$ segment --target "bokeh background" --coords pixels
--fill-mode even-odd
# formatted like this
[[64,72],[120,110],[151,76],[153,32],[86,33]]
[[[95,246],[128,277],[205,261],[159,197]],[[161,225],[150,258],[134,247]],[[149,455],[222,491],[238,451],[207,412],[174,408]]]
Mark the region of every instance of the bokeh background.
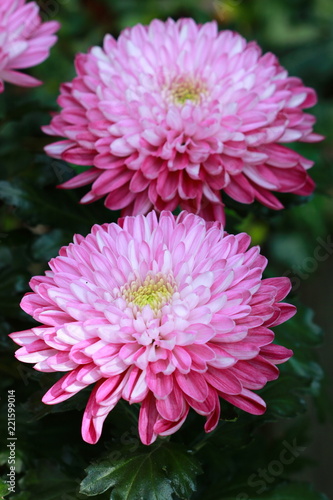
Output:
[[[299,361],[293,369],[308,382],[311,392],[304,392],[295,411],[299,416],[294,418],[293,431],[305,448],[304,454],[283,474],[313,482],[318,490],[333,498],[332,472],[333,452],[332,416],[333,346],[332,318],[333,300],[333,9],[333,0],[52,0],[38,1],[44,20],[58,19],[62,24],[58,44],[52,49],[51,58],[30,73],[46,82],[42,88],[26,90],[7,85],[5,94],[0,95],[0,198],[2,202],[0,221],[0,290],[1,338],[0,389],[5,390],[15,384],[26,405],[18,417],[24,426],[29,410],[40,418],[45,410],[38,403],[40,395],[49,384],[45,374],[43,381],[28,368],[19,368],[7,355],[15,350],[6,337],[10,330],[28,328],[26,315],[19,310],[18,304],[31,275],[44,272],[47,261],[58,252],[59,247],[71,241],[74,232],[86,233],[91,225],[116,219],[117,214],[112,215],[99,203],[86,207],[79,206],[77,202],[82,192],[55,191],[55,186],[73,175],[72,167],[45,157],[42,147],[50,141],[40,130],[40,126],[49,122],[49,112],[56,109],[56,100],[60,83],[74,78],[73,58],[77,52],[85,52],[91,45],[101,45],[104,34],[109,32],[116,36],[123,28],[139,23],[148,24],[153,18],[192,17],[199,23],[216,19],[221,29],[234,29],[250,40],[257,40],[264,50],[276,53],[291,75],[301,77],[306,85],[316,88],[319,100],[312,112],[317,116],[316,132],[326,135],[326,140],[321,144],[293,145],[297,150],[316,162],[310,173],[317,183],[317,189],[310,199],[287,195],[281,197],[287,208],[280,214],[258,206],[239,205],[229,200],[229,230],[234,231],[248,231],[270,260],[269,275],[287,275],[293,280],[293,298],[312,309],[313,313],[301,306],[294,347],[298,350]],[[55,413],[45,425],[41,419],[36,421],[47,444],[46,427],[65,423]],[[283,438],[285,421],[267,430]],[[25,452],[35,450],[27,431]],[[37,472],[27,478],[27,485],[39,482]],[[33,399],[26,402],[32,384],[36,389]],[[33,498],[23,493],[15,498],[23,500]],[[324,332],[323,343],[318,342],[321,328]],[[293,389],[287,385],[281,389],[284,394]],[[5,462],[3,451],[0,455],[0,465]],[[41,463],[47,459],[46,453],[40,457]],[[26,462],[22,451],[22,470]],[[72,452],[68,449],[68,462]]]

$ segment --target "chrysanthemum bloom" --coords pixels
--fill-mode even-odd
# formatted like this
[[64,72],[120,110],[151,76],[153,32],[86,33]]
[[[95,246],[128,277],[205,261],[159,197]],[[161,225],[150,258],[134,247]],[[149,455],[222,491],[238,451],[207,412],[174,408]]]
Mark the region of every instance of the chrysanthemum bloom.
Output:
[[51,21],[43,23],[39,14],[39,6],[34,2],[27,2],[24,0],[1,0],[0,5],[0,92],[4,91],[4,81],[16,84],[20,86],[29,87],[40,85],[42,82],[24,73],[19,72],[15,70],[34,66],[45,60],[49,54],[49,50],[55,43],[57,39],[54,33],[59,29],[60,25],[57,21]]
[[177,22],[155,20],[147,27],[140,25],[122,32],[117,42],[112,36],[106,35],[103,48],[93,47],[88,54],[79,54],[76,59],[76,76],[72,82],[62,85],[58,102],[62,109],[43,130],[48,134],[67,138],[46,147],[46,152],[53,157],[91,168],[62,185],[68,189],[92,183],[92,189],[80,202],[88,203],[106,196],[105,205],[112,210],[123,209],[122,215],[145,213],[153,207],[157,210],[174,210],[177,206],[200,215],[209,220],[225,220],[220,189],[241,203],[252,203],[255,199],[273,209],[281,209],[282,205],[271,191],[286,192],[308,195],[315,185],[305,171],[314,163],[279,143],[298,141],[313,142],[323,138],[311,132],[316,118],[302,111],[316,103],[316,95],[313,89],[305,87],[300,79],[289,76],[272,53],[263,55],[255,42],[248,43],[239,34],[228,31],[218,33],[216,22],[197,25],[193,20],[184,19]]
[[285,362],[293,352],[273,343],[274,335],[270,328],[285,321],[295,313],[295,307],[281,302],[291,288],[289,278],[261,279],[266,260],[256,247],[248,249],[250,238],[247,234],[225,235],[218,223],[208,224],[200,217],[183,212],[176,218],[169,212],[163,212],[158,221],[155,213],[124,218],[121,225],[114,224],[95,225],[87,238],[76,235],[73,244],[62,248],[59,256],[50,261],[50,271],[31,280],[32,293],[26,294],[21,303],[22,309],[44,325],[25,331],[11,334],[12,339],[23,347],[15,353],[19,360],[35,364],[34,369],[45,372],[63,371],[67,373],[44,395],[43,402],[50,405],[62,402],[90,384],[95,384],[83,417],[82,436],[88,443],[95,443],[99,439],[105,418],[122,397],[130,403],[140,403],[139,431],[142,443],[151,444],[158,436],[173,434],[185,421],[190,408],[206,418],[205,431],[209,432],[217,426],[220,413],[219,397],[252,414],[263,414],[266,404],[253,390],[262,388],[268,381],[278,378],[276,364]]

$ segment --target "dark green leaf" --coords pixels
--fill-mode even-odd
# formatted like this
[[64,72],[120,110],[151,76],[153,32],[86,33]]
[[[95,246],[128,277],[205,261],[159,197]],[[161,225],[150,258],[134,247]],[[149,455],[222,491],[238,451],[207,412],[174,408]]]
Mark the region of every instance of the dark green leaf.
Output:
[[[29,421],[36,421],[50,414],[62,413],[73,410],[83,410],[86,404],[89,396],[89,389],[80,391],[80,393],[58,405],[47,405],[41,402],[42,398],[47,389],[43,389],[34,393],[23,406],[27,413]],[[35,371],[30,369],[28,377],[36,379],[38,375],[41,382],[41,378],[38,373],[34,376]],[[43,386],[47,384],[47,380],[43,380]],[[46,379],[46,374],[43,374],[44,379]]]
[[38,261],[49,261],[53,257],[57,256],[60,247],[67,245],[71,242],[73,236],[68,230],[68,232],[58,229],[54,229],[47,233],[40,236],[36,238],[31,248],[32,257]]
[[323,333],[320,327],[314,323],[313,318],[314,314],[313,310],[298,301],[295,304],[297,308],[297,314],[286,323],[274,329],[278,339],[286,339],[285,345],[294,349],[297,355],[297,347],[301,348],[303,346],[318,346],[322,341]]
[[56,465],[54,463],[40,462],[34,470],[29,471],[23,479],[19,483],[21,493],[12,497],[15,500],[74,500],[80,498],[77,494],[78,482],[79,482],[78,478],[68,476]]
[[116,461],[106,460],[100,463],[91,465],[87,470],[87,476],[81,484],[81,492],[88,496],[94,496],[105,492],[111,488],[110,500],[171,500],[174,493],[180,498],[188,499],[195,488],[195,476],[200,473],[200,467],[196,459],[181,446],[166,442],[148,447],[142,447],[132,455],[126,452],[124,456]]
[[311,485],[304,483],[293,483],[295,484],[283,485],[278,487],[268,492],[261,495],[256,495],[248,497],[251,500],[294,500],[298,499],[305,500],[329,500],[325,495],[315,491]]
[[0,498],[3,498],[5,496],[9,493],[8,490],[7,484],[0,478],[0,496],[1,496]]
[[79,198],[77,192],[56,189],[55,186],[44,187],[36,185],[36,181],[26,180],[22,178],[11,181],[0,181],[0,199],[15,210],[15,214],[26,224],[32,227],[42,224],[54,227],[60,226],[64,229],[80,233],[87,233],[94,223],[103,223],[115,219],[115,214],[96,203],[92,208],[79,204]]
[[262,390],[260,394],[267,403],[267,410],[263,418],[268,420],[272,418],[283,418],[292,417],[304,412],[306,409],[306,403],[303,396],[299,392],[300,388],[300,384],[297,378],[289,376],[281,375],[278,380],[271,382]]

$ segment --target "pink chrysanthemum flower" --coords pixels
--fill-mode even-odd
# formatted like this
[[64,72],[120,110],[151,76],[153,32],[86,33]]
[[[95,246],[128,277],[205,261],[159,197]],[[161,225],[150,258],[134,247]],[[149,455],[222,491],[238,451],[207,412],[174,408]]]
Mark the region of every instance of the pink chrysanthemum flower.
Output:
[[92,189],[80,202],[88,203],[106,196],[105,205],[112,210],[123,209],[122,215],[145,213],[153,207],[157,210],[174,210],[177,206],[200,215],[209,220],[225,220],[220,189],[241,203],[252,203],[255,199],[275,210],[284,207],[271,191],[309,195],[315,186],[306,171],[314,163],[279,143],[297,141],[314,142],[323,138],[311,132],[316,118],[302,111],[316,103],[316,95],[313,89],[305,87],[300,79],[289,76],[272,53],[263,54],[255,42],[248,43],[239,34],[228,31],[218,33],[215,21],[199,26],[193,20],[185,19],[176,22],[155,20],[148,26],[138,25],[122,32],[117,42],[112,36],[106,35],[103,48],[93,47],[88,54],[79,54],[76,59],[77,76],[72,82],[62,85],[58,102],[62,109],[43,130],[48,134],[67,138],[46,147],[46,152],[53,157],[92,168],[64,183],[62,187],[73,188],[92,183]]
[[219,397],[252,414],[262,414],[265,410],[265,402],[253,392],[279,376],[276,364],[285,362],[293,352],[273,343],[274,335],[270,328],[287,320],[296,312],[293,306],[279,302],[290,290],[289,278],[261,279],[266,260],[256,247],[248,249],[250,238],[247,234],[225,235],[218,223],[206,223],[201,217],[183,212],[176,218],[169,212],[162,212],[160,220],[153,211],[146,216],[126,217],[121,224],[95,225],[87,237],[75,236],[74,243],[62,248],[59,256],[50,261],[50,271],[31,280],[32,293],[26,294],[21,303],[22,309],[44,325],[10,335],[22,348],[15,353],[19,360],[35,364],[34,369],[44,372],[68,372],[44,395],[43,402],[50,405],[62,402],[90,384],[95,384],[83,417],[82,434],[85,441],[95,444],[100,436],[104,420],[121,398],[131,403],[140,403],[139,432],[143,443],[150,444],[159,436],[173,434],[185,421],[190,408],[206,418],[205,431],[209,432],[217,426],[220,413]]
[[53,21],[43,23],[39,15],[39,6],[34,2],[27,2],[24,0],[1,0],[0,5],[0,92],[4,91],[4,81],[12,83],[20,86],[29,87],[40,85],[42,82],[26,74],[16,71],[16,70],[34,66],[44,61],[49,56],[49,50],[55,43],[57,39],[54,33],[59,29],[60,23]]

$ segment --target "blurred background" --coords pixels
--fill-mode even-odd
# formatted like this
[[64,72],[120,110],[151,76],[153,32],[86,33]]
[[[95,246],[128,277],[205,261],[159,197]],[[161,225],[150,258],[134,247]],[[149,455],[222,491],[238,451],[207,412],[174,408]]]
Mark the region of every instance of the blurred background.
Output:
[[[333,305],[333,4],[331,0],[39,0],[43,20],[58,19],[62,24],[59,40],[48,60],[30,73],[46,82],[42,87],[27,91],[7,85],[5,94],[0,96],[0,155],[2,166],[0,194],[3,203],[0,219],[0,305],[2,309],[2,331],[27,328],[25,315],[19,312],[18,304],[30,276],[44,271],[48,259],[57,254],[59,247],[70,242],[73,232],[86,232],[89,223],[110,221],[110,213],[100,204],[83,207],[76,206],[80,193],[55,192],[54,185],[73,175],[70,166],[45,158],[42,147],[50,141],[40,131],[40,125],[49,122],[48,113],[55,109],[60,84],[74,77],[73,59],[77,52],[86,52],[91,45],[101,45],[105,32],[117,36],[123,28],[139,23],[147,24],[154,18],[192,17],[200,23],[216,19],[221,29],[235,29],[248,40],[256,40],[265,52],[273,51],[291,74],[302,78],[306,85],[316,88],[319,103],[310,112],[317,116],[316,132],[326,135],[324,143],[291,146],[316,163],[310,173],[318,185],[314,195],[307,200],[300,197],[286,195],[281,197],[287,208],[279,214],[259,206],[238,205],[230,200],[230,230],[247,231],[270,260],[270,275],[285,275],[291,278],[293,285],[293,297],[313,310],[313,314],[300,308],[301,319],[297,335],[300,360],[303,354],[302,334],[306,338],[308,324],[319,338],[319,328],[325,332],[321,346],[310,345],[316,361],[304,351],[304,359],[294,369],[308,379],[312,397],[304,394],[300,420],[301,429],[306,414],[306,449],[302,456],[302,471],[290,471],[298,478],[314,482],[318,490],[333,498],[331,465],[333,461],[332,405],[333,353],[332,311]],[[4,359],[1,370],[9,379],[14,378],[12,368]],[[0,346],[8,350],[8,341],[2,338]]]

